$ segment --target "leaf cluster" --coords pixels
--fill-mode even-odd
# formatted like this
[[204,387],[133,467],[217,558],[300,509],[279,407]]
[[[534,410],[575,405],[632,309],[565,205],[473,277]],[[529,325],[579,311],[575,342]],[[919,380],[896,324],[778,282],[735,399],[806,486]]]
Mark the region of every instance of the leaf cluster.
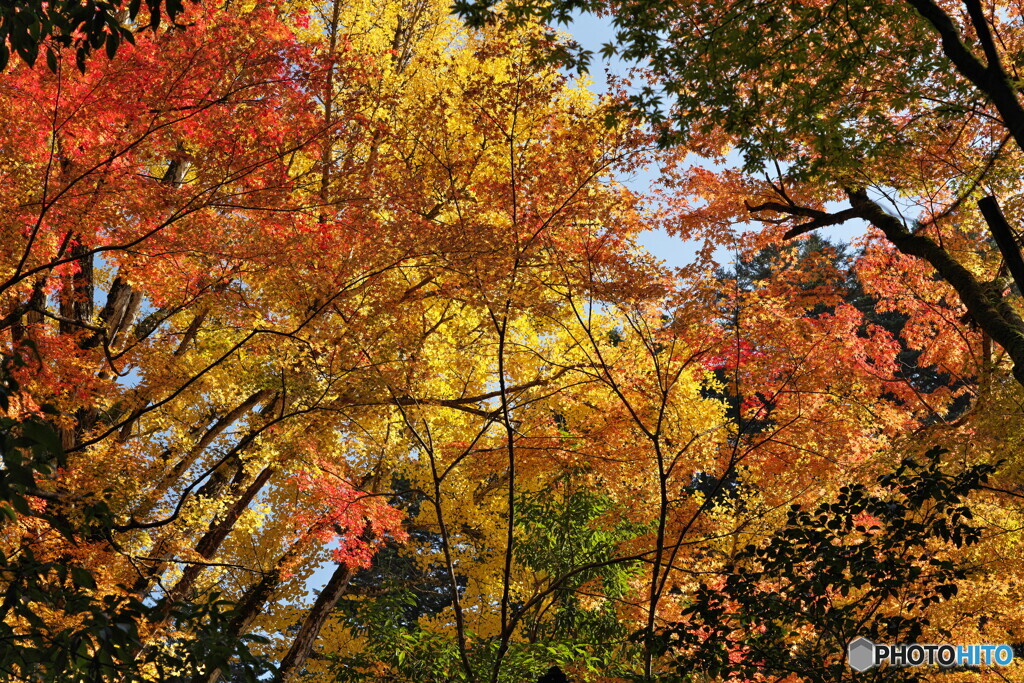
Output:
[[[979,543],[982,529],[973,523],[967,499],[983,485],[996,466],[979,464],[952,475],[942,463],[943,448],[929,450],[920,460],[906,459],[892,472],[879,477],[874,488],[855,483],[842,488],[837,497],[810,510],[795,504],[789,512],[786,525],[762,545],[749,545],[740,552],[720,583],[704,582],[682,612],[684,619],[654,633],[644,634],[675,662],[676,672],[705,671],[714,676],[797,675],[809,681],[842,681],[850,675],[842,658],[847,642],[861,635],[877,642],[915,642],[930,625],[927,607],[957,596],[959,582],[966,578],[969,568],[952,560],[949,550]],[[884,680],[917,680],[921,674],[899,669],[880,673]]]
[[[5,591],[0,608],[0,669],[5,675],[45,682],[82,683],[153,680],[148,672],[155,672],[158,680],[167,680],[183,672],[233,665],[241,680],[254,681],[269,670],[266,664],[249,650],[251,645],[265,641],[259,636],[228,637],[226,628],[234,616],[235,605],[214,594],[200,603],[170,602],[166,597],[154,600],[127,593],[100,591],[94,567],[77,560],[71,549],[83,549],[93,542],[111,542],[115,520],[105,501],[70,501],[44,487],[67,461],[58,434],[49,420],[57,411],[44,405],[39,416],[11,417],[20,390],[11,370],[26,364],[25,356],[35,350],[28,341],[18,354],[0,361],[0,456],[4,465],[0,473],[0,529],[17,534],[19,526],[29,536],[33,533],[59,533],[69,541],[68,554],[37,553],[28,537],[17,548],[0,550],[0,579]],[[177,632],[189,633],[188,639],[162,647],[146,647],[141,631],[157,618],[171,620]]]
[[[53,71],[57,70],[58,55],[62,47],[73,49],[77,68],[84,73],[88,56],[95,50],[104,49],[108,57],[112,59],[124,41],[134,45],[134,33],[147,28],[156,30],[164,17],[173,23],[186,8],[181,0],[56,0],[13,0],[0,4],[0,72],[5,68],[13,53],[30,66],[34,65],[41,49],[45,52],[48,67]],[[148,25],[139,23],[148,20]]]

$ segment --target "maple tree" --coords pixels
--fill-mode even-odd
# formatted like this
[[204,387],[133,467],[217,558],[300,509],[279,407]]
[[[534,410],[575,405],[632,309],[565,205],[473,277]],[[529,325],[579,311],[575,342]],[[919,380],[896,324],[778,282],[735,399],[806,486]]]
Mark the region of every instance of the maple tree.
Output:
[[[962,199],[986,183],[1013,188],[1014,148],[985,146],[1000,124],[980,115],[936,138],[933,126],[956,117],[884,88],[865,126],[836,137],[841,97],[778,108],[795,127],[743,136],[741,106],[693,109],[679,148],[657,151],[658,131],[620,117],[627,93],[599,98],[543,58],[565,44],[537,21],[467,29],[434,0],[190,4],[177,14],[187,29],[162,24],[107,56],[87,54],[84,72],[54,42],[53,69],[12,62],[0,76],[2,206],[0,234],[0,326],[5,344],[4,501],[4,642],[32,656],[1,658],[14,680],[60,675],[47,663],[68,662],[92,678],[207,681],[273,675],[280,680],[522,681],[565,673],[574,680],[658,680],[676,671],[658,636],[688,630],[704,577],[727,574],[754,540],[787,533],[789,505],[817,506],[855,488],[873,501],[892,494],[878,477],[941,442],[950,478],[985,471],[1021,438],[1013,349],[996,327],[1012,318],[1016,292],[1000,279],[999,246],[979,239],[986,224]],[[950,553],[961,592],[927,603],[932,632],[1018,639],[1013,565],[1020,461],[1010,457],[989,479],[962,492],[986,527],[979,541]],[[705,242],[695,263],[671,273],[637,245],[637,235],[653,226]],[[856,214],[879,227],[850,258],[800,233]],[[912,233],[875,211],[891,189],[930,213]],[[655,161],[663,167],[661,195],[643,198],[615,180]],[[688,153],[720,153],[731,145],[748,152],[747,170],[694,168]],[[963,266],[943,283],[930,272],[940,252]],[[723,245],[738,254],[732,270],[716,269],[712,252]],[[878,133],[885,117],[906,117],[897,141]],[[863,70],[822,70],[820,79],[863,76]],[[947,87],[945,80],[921,76],[917,89]],[[734,233],[753,214],[766,229]],[[912,80],[916,73],[890,69],[877,76]],[[988,308],[967,296],[980,286]],[[803,81],[787,71],[778,88]]]
[[[768,2],[764,3],[512,2],[492,10],[490,3],[457,3],[458,10],[474,24],[534,17],[553,22],[571,21],[573,11],[593,11],[607,15],[617,34],[605,51],[639,63],[627,114],[640,114],[675,150],[679,165],[664,176],[667,230],[705,243],[701,261],[683,272],[699,279],[714,245],[727,244],[744,255],[782,253],[758,284],[735,282],[732,295],[707,281],[705,302],[734,302],[723,312],[736,337],[733,389],[721,394],[741,421],[744,404],[762,413],[748,423],[752,438],[786,426],[783,400],[796,399],[802,413],[818,402],[825,440],[841,433],[861,455],[835,459],[852,468],[843,477],[866,485],[863,457],[880,462],[902,451],[941,442],[961,465],[996,462],[1017,449],[1014,399],[1021,383],[1020,250],[1018,237],[1021,139],[1017,76],[1022,28],[1019,8],[1008,2]],[[870,305],[858,313],[850,294],[823,298],[827,268],[792,268],[792,249],[778,246],[824,227],[860,220],[871,227],[852,266],[857,286]],[[1021,640],[1009,622],[992,616],[980,600],[956,598],[930,610],[940,632],[977,640],[987,637],[969,630],[997,622],[1010,643]],[[861,366],[847,381],[806,373],[808,352],[844,319],[849,346],[834,356]],[[1000,469],[988,515],[1011,538],[1020,512],[1019,466],[1012,456]],[[982,553],[961,549],[958,560],[972,564],[987,552],[1004,574],[960,582],[1006,606],[999,590],[980,588],[986,581],[1016,585],[1016,570],[995,532]],[[820,456],[806,483],[824,493],[835,483],[825,462],[834,457],[812,426],[787,446]],[[880,427],[873,433],[855,430],[822,400],[861,406]],[[728,150],[735,150],[743,168],[693,164],[691,153],[725,162]],[[774,490],[794,494],[786,479],[804,471],[791,457]],[[770,461],[759,463],[747,477],[761,487],[772,481]],[[553,57],[586,65],[587,52],[558,50]],[[742,235],[735,227],[754,220],[763,229]],[[787,383],[778,397],[763,387],[781,379]]]
[[[91,591],[97,587],[92,568],[53,558],[37,558],[31,545],[1,559],[6,581],[2,633],[4,648],[0,652],[0,669],[9,675],[31,670],[35,680],[56,681],[139,680],[140,669],[153,667],[162,672],[233,661],[238,678],[255,681],[264,670],[259,659],[252,656],[249,646],[258,636],[223,639],[220,625],[227,616],[227,605],[215,599],[204,605],[168,604],[162,600],[150,605],[132,595],[108,595],[99,600]],[[6,520],[16,521],[20,515],[37,517],[68,539],[109,536],[114,521],[102,500],[79,509],[82,519],[72,519],[62,511],[42,511],[34,501],[47,495],[36,489],[37,478],[51,476],[65,461],[53,426],[34,416],[20,421],[5,416],[0,427],[4,468],[0,477],[0,498]],[[151,617],[166,611],[172,614],[177,624],[196,633],[195,645],[187,651],[153,652],[140,663],[125,664],[141,644],[139,631]],[[9,364],[20,362],[17,357],[4,360],[0,405],[7,409],[19,389],[10,375]],[[52,630],[40,613],[69,613],[75,618]],[[28,633],[14,624],[29,624]],[[44,405],[43,414],[54,412]]]
[[[309,653],[341,646],[346,632],[322,633],[354,578],[385,547],[402,547],[417,523],[442,539],[418,552],[446,566],[461,669],[468,677],[512,678],[506,659],[541,668],[541,659],[522,659],[518,643],[525,617],[571,578],[578,587],[599,568],[573,565],[531,591],[519,586],[520,571],[547,572],[517,550],[532,493],[572,468],[595,462],[595,480],[619,476],[629,492],[647,492],[626,462],[606,455],[638,427],[656,447],[643,458],[659,471],[661,503],[637,512],[636,530],[660,517],[657,543],[622,550],[635,561],[654,553],[653,578],[663,580],[668,542],[668,472],[657,445],[668,436],[695,443],[714,415],[679,341],[666,369],[655,363],[652,301],[665,287],[651,261],[630,245],[642,225],[636,198],[610,180],[610,165],[637,163],[649,136],[630,126],[610,135],[602,126],[606,107],[552,69],[536,67],[517,38],[495,33],[467,34],[435,4],[338,3],[322,6],[297,4],[189,8],[188,30],[150,33],[79,74],[59,59],[54,72],[13,64],[3,75],[0,104],[16,124],[4,131],[3,322],[18,386],[7,412],[31,421],[40,411],[59,441],[60,467],[35,469],[26,490],[32,502],[3,527],[6,555],[30,552],[94,600],[158,601],[131,618],[138,634],[110,653],[94,630],[84,630],[72,649],[83,662],[109,656],[108,679],[128,670],[143,679],[164,677],[167,656],[214,640],[173,605],[209,605],[198,618],[228,646],[260,634],[251,651],[287,680],[324,666]],[[8,623],[10,643],[53,638],[81,620],[93,603],[61,602],[40,620],[26,618],[42,605],[27,592]],[[609,300],[633,298],[626,310],[640,337],[615,344],[599,328],[615,324],[595,310]],[[181,660],[174,675],[214,681],[231,669],[226,648],[218,661]],[[58,535],[53,515],[80,515],[91,509],[105,510],[98,534],[76,526]],[[425,497],[414,520],[389,503],[391,485],[398,481]],[[325,563],[333,572],[310,606],[304,601],[308,580]],[[648,424],[648,394],[663,381],[657,404],[672,415],[657,427]],[[460,595],[457,566],[473,562],[473,594]],[[40,673],[38,659],[13,663],[10,675],[30,679]]]
[[[1007,220],[996,197],[1012,198],[1024,122],[1014,83],[1021,18],[1011,2],[908,0],[900,3],[768,2],[752,6],[730,2],[658,4],[589,2],[511,3],[506,10],[513,19],[536,15],[548,20],[568,21],[577,9],[609,13],[618,34],[605,50],[631,60],[649,60],[650,83],[633,95],[631,104],[661,129],[665,141],[684,142],[688,150],[715,157],[731,146],[742,152],[747,176],[734,178],[730,201],[744,200],[750,213],[787,228],[788,238],[855,219],[869,222],[898,252],[927,262],[952,288],[977,325],[1020,365],[1021,322],[1006,291],[1024,276],[1011,224],[1018,219],[1012,206]],[[457,8],[475,24],[495,17],[489,3],[457,3]],[[963,257],[961,244],[982,242],[987,231],[994,242],[979,262]],[[887,197],[896,202],[899,216],[886,210]],[[828,208],[830,202],[847,202],[839,212]]]

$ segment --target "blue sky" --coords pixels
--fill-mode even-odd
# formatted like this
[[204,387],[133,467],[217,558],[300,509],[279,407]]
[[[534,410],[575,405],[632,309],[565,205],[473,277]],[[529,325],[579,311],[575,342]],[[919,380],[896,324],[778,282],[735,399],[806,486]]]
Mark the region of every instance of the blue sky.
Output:
[[[570,34],[585,48],[594,53],[590,75],[593,84],[592,89],[599,94],[606,89],[606,72],[610,71],[615,74],[624,74],[629,66],[620,59],[606,60],[602,59],[599,52],[602,45],[612,40],[613,32],[609,20],[599,18],[588,14],[578,15],[574,22],[567,27],[558,27]],[[669,235],[663,231],[651,231],[644,232],[641,239],[643,246],[670,266],[677,267],[684,265],[693,259],[697,247]],[[639,192],[646,192],[656,179],[656,171],[652,169],[644,173],[637,173],[628,178],[619,178],[625,185]]]

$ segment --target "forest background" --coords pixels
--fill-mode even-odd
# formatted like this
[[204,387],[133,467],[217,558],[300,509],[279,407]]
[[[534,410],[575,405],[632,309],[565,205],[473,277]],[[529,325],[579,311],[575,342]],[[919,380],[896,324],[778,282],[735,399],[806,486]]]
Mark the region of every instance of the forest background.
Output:
[[[716,0],[702,3],[578,2],[445,3],[431,0],[213,3],[15,0],[0,7],[0,176],[0,331],[3,341],[0,497],[0,669],[14,681],[657,681],[1015,680],[1019,667],[849,670],[845,644],[861,635],[877,642],[1009,643],[1021,651],[1021,395],[1024,379],[1023,260],[1020,249],[1024,17],[1016,4],[975,0]],[[616,30],[607,51],[639,65],[598,98],[571,74],[589,58],[558,26],[580,12],[595,12]],[[640,236],[654,229],[697,245],[692,261],[671,270],[642,248]],[[849,223],[868,227],[853,245],[831,244],[815,231]],[[649,192],[619,182],[644,168],[658,169]]]

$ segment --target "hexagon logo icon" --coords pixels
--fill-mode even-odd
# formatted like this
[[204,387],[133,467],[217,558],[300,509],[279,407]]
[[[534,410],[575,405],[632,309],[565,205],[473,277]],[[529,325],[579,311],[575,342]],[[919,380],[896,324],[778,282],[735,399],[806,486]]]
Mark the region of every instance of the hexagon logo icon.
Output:
[[868,670],[876,665],[875,658],[875,648],[872,642],[863,637],[859,637],[848,643],[848,664],[854,671],[861,672]]

